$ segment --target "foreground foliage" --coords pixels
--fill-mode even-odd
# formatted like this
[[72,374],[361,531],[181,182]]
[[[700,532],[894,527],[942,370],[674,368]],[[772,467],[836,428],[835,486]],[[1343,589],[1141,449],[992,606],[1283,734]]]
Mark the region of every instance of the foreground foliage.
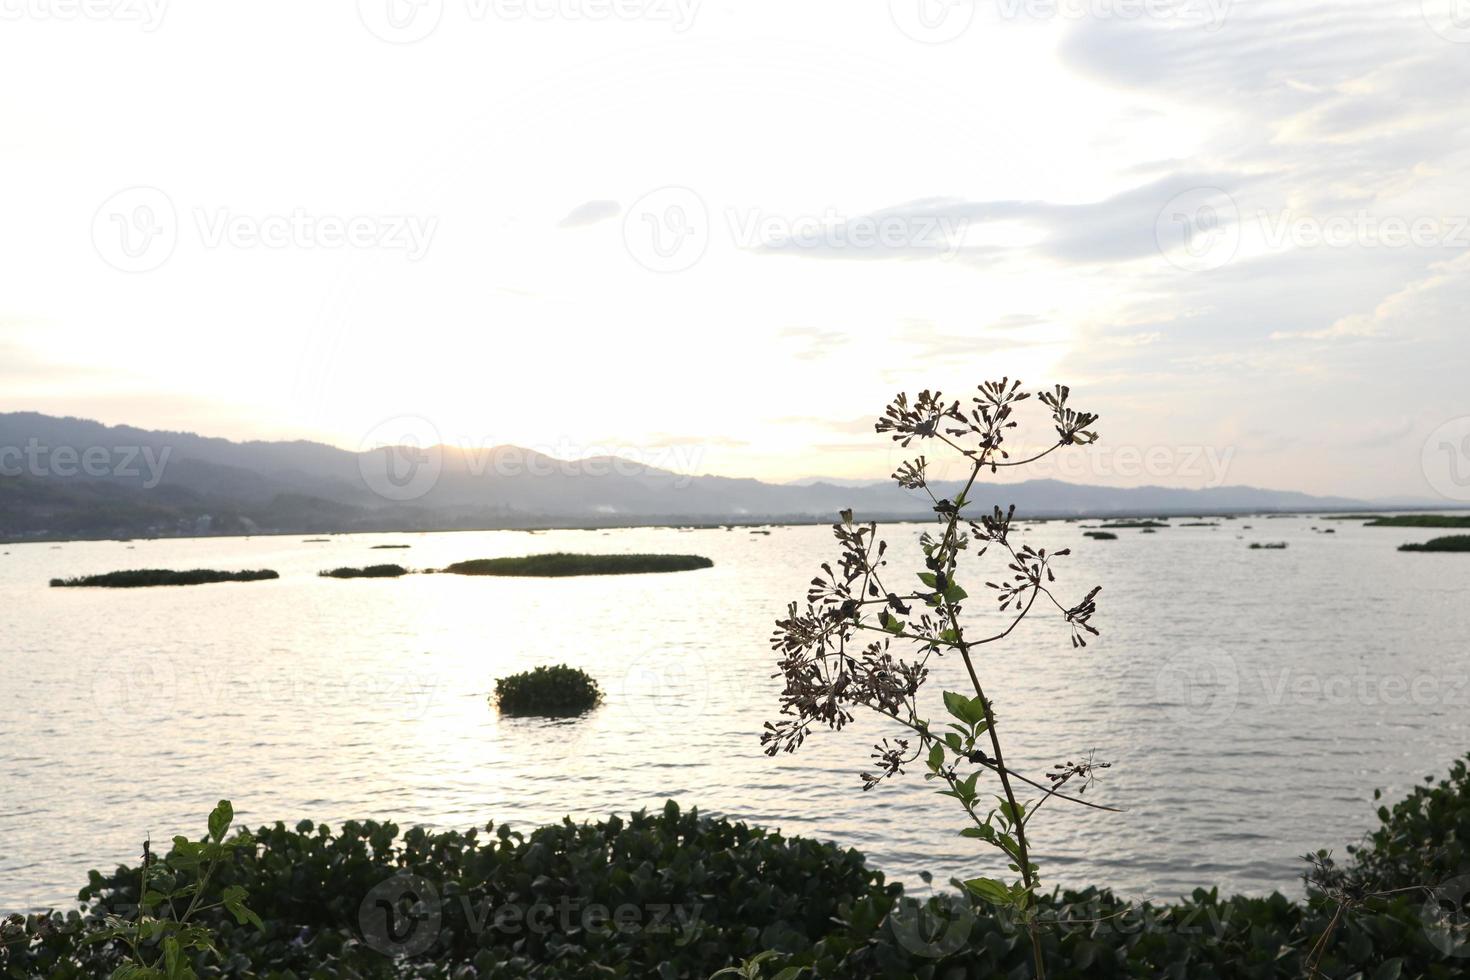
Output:
[[[263,928],[241,923],[228,907],[208,908],[196,917],[218,951],[193,950],[183,959],[201,977],[390,978],[701,978],[769,951],[752,975],[768,978],[787,968],[806,967],[803,977],[948,979],[1030,976],[1032,951],[1025,928],[956,891],[916,902],[865,864],[859,852],[684,812],[671,802],[660,812],[579,825],[566,822],[523,835],[502,826],[464,833],[401,832],[391,823],[349,822],[335,830],[303,821],[293,832],[280,823],[235,839],[208,891],[246,888]],[[1378,810],[1380,825],[1338,868],[1322,854],[1307,899],[1222,897],[1204,889],[1176,903],[1131,905],[1102,889],[1040,895],[1040,933],[1048,974],[1057,977],[1296,978],[1308,975],[1313,950],[1337,920],[1316,967],[1323,978],[1463,978],[1470,964],[1462,879],[1470,870],[1470,773],[1462,760],[1442,783],[1425,782],[1398,804]],[[105,977],[124,964],[128,944],[106,934],[105,910],[129,915],[139,899],[139,868],[119,868],[111,875],[92,873],[81,912],[10,918],[0,926],[0,977]],[[198,876],[181,866],[170,886],[188,889]],[[394,928],[384,931],[382,901],[400,914]],[[419,894],[408,894],[403,875],[417,876]]]
[[201,569],[182,571],[155,569],[121,571],[67,579],[51,579],[50,587],[92,587],[125,588],[161,586],[178,586],[232,582],[245,582],[278,579],[280,574],[272,570],[250,570],[233,572]]
[[466,575],[549,577],[632,574],[685,571],[713,567],[713,561],[705,557],[690,555],[663,555],[653,554],[603,555],[552,553],[532,556],[474,560],[454,563],[443,570],[447,573]]
[[492,699],[500,710],[509,714],[568,715],[581,713],[594,707],[602,700],[602,693],[595,679],[583,671],[563,664],[555,666],[539,666],[533,670],[498,679]]

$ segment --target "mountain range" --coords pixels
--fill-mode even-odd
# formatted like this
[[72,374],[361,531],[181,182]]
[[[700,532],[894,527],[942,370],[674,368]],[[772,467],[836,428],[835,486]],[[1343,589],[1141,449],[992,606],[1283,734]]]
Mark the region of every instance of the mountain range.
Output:
[[[387,447],[359,453],[315,442],[237,442],[182,432],[155,431],[21,411],[0,414],[0,540],[229,534],[616,526],[652,524],[826,522],[847,507],[866,520],[921,519],[931,513],[929,500],[886,481],[808,480],[779,484],[749,479],[678,474],[612,457],[565,461],[510,445],[486,449]],[[1122,488],[1082,485],[1047,479],[992,486],[989,497],[1030,517],[1157,515],[1385,508],[1385,503],[1236,486],[1192,490],[1149,486]],[[936,493],[954,495],[959,487],[935,483]]]

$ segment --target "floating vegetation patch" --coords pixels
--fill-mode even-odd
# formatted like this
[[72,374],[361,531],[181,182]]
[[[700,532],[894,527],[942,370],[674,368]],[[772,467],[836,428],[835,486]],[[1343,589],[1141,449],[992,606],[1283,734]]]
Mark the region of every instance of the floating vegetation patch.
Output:
[[66,579],[51,579],[51,587],[85,587],[126,588],[210,584],[224,582],[244,582],[279,579],[279,574],[272,570],[252,570],[232,572],[200,569],[184,571],[151,569],[121,571],[89,576]]
[[1463,535],[1436,538],[1424,543],[1411,543],[1400,546],[1399,550],[1407,552],[1470,552],[1470,536]]
[[601,691],[595,679],[583,671],[563,664],[555,666],[539,666],[533,670],[498,679],[492,701],[504,713],[521,715],[566,716],[580,714],[596,706],[602,699]]
[[393,564],[382,564],[359,568],[345,567],[318,572],[320,577],[340,579],[369,578],[395,578],[410,574],[407,568]]
[[1373,518],[1363,526],[1378,527],[1445,528],[1470,528],[1470,516],[1452,515],[1399,515]]
[[660,573],[695,570],[713,567],[713,560],[701,556],[662,554],[597,555],[567,553],[554,553],[532,556],[471,560],[452,564],[444,569],[446,573],[475,576],[565,577],[572,576]]

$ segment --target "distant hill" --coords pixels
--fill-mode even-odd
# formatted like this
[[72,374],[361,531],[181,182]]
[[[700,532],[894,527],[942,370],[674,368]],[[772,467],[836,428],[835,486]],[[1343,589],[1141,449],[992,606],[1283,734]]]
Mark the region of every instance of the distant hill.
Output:
[[[924,500],[888,482],[811,480],[779,485],[748,479],[677,474],[610,457],[565,461],[509,445],[480,451],[437,446],[426,450],[383,449],[360,454],[315,442],[235,442],[188,433],[152,431],[34,413],[0,414],[0,539],[460,529],[831,520],[844,507],[871,519],[915,519],[930,513]],[[1150,515],[1373,508],[1370,502],[1244,487],[1183,490],[1159,487],[1112,488],[1039,480],[997,487],[987,496],[1028,516]]]

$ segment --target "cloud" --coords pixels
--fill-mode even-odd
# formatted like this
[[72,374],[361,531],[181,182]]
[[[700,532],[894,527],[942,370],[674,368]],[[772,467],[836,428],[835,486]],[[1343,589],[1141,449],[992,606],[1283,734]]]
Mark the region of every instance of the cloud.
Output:
[[574,208],[558,222],[558,228],[571,228],[586,227],[618,216],[622,211],[621,205],[616,201],[600,199],[586,201]]
[[1370,311],[1342,317],[1323,330],[1273,333],[1269,339],[1325,341],[1393,336],[1409,340],[1419,335],[1423,340],[1441,331],[1457,317],[1462,317],[1470,301],[1470,254],[1432,265],[1428,275],[1392,293]]

